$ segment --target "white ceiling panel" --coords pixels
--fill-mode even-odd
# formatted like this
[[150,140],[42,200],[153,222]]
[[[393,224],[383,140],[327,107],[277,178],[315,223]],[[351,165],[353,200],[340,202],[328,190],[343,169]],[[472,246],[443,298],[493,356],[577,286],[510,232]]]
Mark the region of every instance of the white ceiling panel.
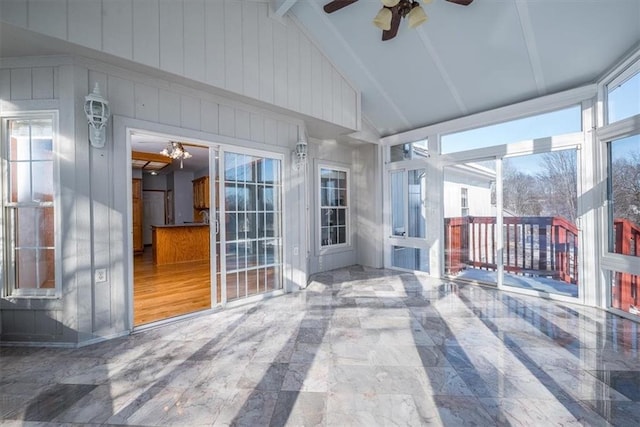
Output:
[[400,132],[580,86],[594,81],[640,43],[640,0],[475,0],[470,6],[461,6],[442,0],[420,3],[429,17],[428,21],[416,29],[409,29],[405,21],[401,22],[398,36],[391,41],[381,42],[381,32],[371,22],[382,5],[379,0],[360,0],[332,14],[325,14],[321,7],[330,0],[298,0],[288,11],[361,92],[363,117],[374,126],[381,136]]

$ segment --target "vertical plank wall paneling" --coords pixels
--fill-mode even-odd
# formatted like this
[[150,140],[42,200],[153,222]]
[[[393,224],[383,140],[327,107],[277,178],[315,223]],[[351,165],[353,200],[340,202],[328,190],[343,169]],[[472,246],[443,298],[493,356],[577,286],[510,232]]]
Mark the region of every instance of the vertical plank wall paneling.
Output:
[[123,116],[134,117],[135,106],[134,97],[134,83],[130,80],[115,76],[108,76],[107,83],[107,96],[106,96],[110,103],[110,107],[111,111]]
[[311,80],[312,74],[311,75],[312,65],[312,45],[308,39],[303,37],[299,39],[300,63],[300,68],[299,72],[300,78],[300,104],[298,110],[304,114],[308,115],[312,115],[312,84]]
[[133,55],[133,60],[142,64],[157,68],[160,68],[160,46],[159,42],[160,36],[160,8],[158,0],[137,0],[133,2],[133,45],[132,49]]
[[251,129],[250,116],[249,112],[240,109],[236,109],[235,114],[235,137],[240,139],[249,140],[251,137]]
[[250,113],[250,139],[254,141],[265,141],[265,128],[264,130],[265,122],[264,117],[260,115],[255,113]]
[[201,115],[204,119],[201,123],[202,131],[217,134],[219,133],[219,108],[217,103],[210,101],[206,100],[202,100],[201,105],[202,112]]
[[33,29],[46,35],[62,39],[67,39],[67,5],[66,0],[50,0],[48,1],[38,1],[40,2],[30,1],[28,4],[28,23],[29,29]]
[[[60,97],[61,165],[61,195],[63,240],[61,246],[63,299],[47,301],[41,308],[2,309],[3,338],[19,340],[81,342],[120,333],[127,328],[127,293],[126,260],[129,255],[123,252],[127,236],[126,219],[127,204],[125,193],[120,190],[125,183],[121,170],[124,166],[122,146],[109,131],[107,136],[112,143],[104,149],[94,149],[88,143],[88,130],[81,109],[72,110],[70,106],[76,104],[77,95],[86,93],[94,82],[98,82],[114,108],[129,117],[228,136],[288,148],[297,136],[297,123],[282,116],[269,116],[248,106],[224,104],[224,98],[216,99],[208,95],[200,99],[193,90],[168,81],[145,78],[143,74],[122,69],[85,68],[76,65],[0,68],[0,93],[8,95],[3,98],[10,101],[12,97],[35,100],[43,96]],[[95,284],[92,273],[94,268],[108,268],[107,282]],[[296,204],[292,203],[286,207],[291,218],[297,218],[292,209]],[[290,239],[290,243],[298,246],[303,244]]]
[[160,37],[159,41],[160,61],[160,69],[180,75],[183,75],[184,69],[184,29],[183,6],[182,2],[170,1],[161,1],[159,17],[160,21]]
[[342,79],[336,69],[332,67],[332,97],[331,95],[332,106],[331,110],[332,112],[332,116],[330,120],[336,123],[342,122]]
[[275,60],[274,55],[273,30],[273,21],[264,13],[258,13],[258,20],[259,42],[258,46],[259,52],[259,99],[271,104],[275,104],[274,86],[275,82],[274,65]]
[[184,2],[184,20],[185,24],[184,29],[184,76],[191,79],[202,82],[205,81],[205,7],[204,0],[190,0]]
[[0,4],[0,20],[44,34],[140,63],[219,88],[328,121],[355,130],[359,128],[358,92],[337,70],[291,19],[286,16],[278,20],[269,17],[269,6],[267,2],[228,0],[211,1],[199,0],[71,0],[25,1],[3,0]]
[[11,99],[16,100],[26,100],[31,99],[32,93],[31,68],[19,68],[17,69],[12,69],[10,73],[10,87]]
[[136,118],[153,122],[159,122],[159,92],[157,88],[141,83],[136,83],[134,87],[134,113]]
[[323,57],[320,51],[314,47],[311,52],[311,72],[312,94],[311,101],[312,103],[311,116],[322,118],[323,116],[323,107],[324,103],[322,95],[318,96],[318,94],[323,94],[323,70],[322,63]]
[[277,143],[278,131],[277,133],[278,126],[278,122],[271,118],[265,118],[264,123],[264,142],[268,144],[274,145]]
[[224,62],[225,70],[225,88],[236,93],[243,93],[243,82],[242,27],[242,3],[235,0],[224,0],[224,10],[225,32],[224,36],[225,50]]
[[226,136],[234,136],[236,128],[235,127],[235,111],[232,107],[225,105],[219,105],[219,134]]
[[11,69],[0,69],[0,101],[5,100],[11,100]]
[[[59,129],[60,171],[60,189],[63,209],[59,213],[65,223],[60,229],[63,261],[63,280],[61,284],[65,296],[64,313],[64,323],[72,330],[76,332],[79,340],[89,339],[92,335],[95,298],[92,265],[95,254],[94,241],[104,241],[104,236],[96,236],[92,227],[96,220],[92,217],[93,198],[91,192],[93,177],[90,163],[91,151],[88,141],[88,127],[85,121],[75,120],[76,111],[74,107],[78,104],[76,94],[86,92],[88,84],[86,69],[73,65],[61,65]],[[111,154],[102,152],[107,158]],[[108,238],[105,243],[110,247]]]
[[133,11],[132,0],[111,0],[102,2],[102,47],[103,51],[126,59],[133,59]]
[[274,75],[274,104],[279,106],[286,107],[288,102],[288,66],[287,31],[286,27],[279,23],[272,23],[273,41],[273,53]]
[[73,43],[87,47],[96,50],[101,50],[102,46],[102,24],[101,20],[102,8],[102,2],[99,0],[68,0],[68,40]]
[[322,118],[327,121],[332,121],[333,117],[333,102],[332,98],[333,92],[333,68],[329,62],[326,58],[322,58],[322,73],[321,77],[322,81]]
[[159,89],[159,102],[158,106],[159,110],[159,122],[165,124],[176,126],[179,126],[181,121],[180,102],[180,95],[177,93],[163,89]]
[[39,68],[33,68],[31,72],[32,76],[32,99],[54,99],[54,67],[41,67]]
[[20,27],[27,28],[28,26],[28,3],[23,0],[6,0],[1,2],[0,3],[0,18],[4,21]]
[[288,101],[285,107],[295,111],[300,111],[300,65],[299,42],[298,38],[296,37],[299,30],[293,26],[288,26],[287,29],[287,73]]
[[194,98],[189,96],[181,95],[180,102],[180,127],[190,129],[201,130],[201,112],[200,99]]
[[356,94],[351,88],[345,80],[341,80],[342,108],[342,118],[341,122],[345,124],[346,126],[355,128],[358,118],[358,108],[347,108],[348,106],[353,105],[357,105],[358,101]]
[[259,99],[260,93],[259,85],[260,83],[260,72],[261,68],[259,60],[258,33],[258,7],[256,3],[252,2],[242,2],[242,67],[244,87],[244,94],[255,99]]
[[224,41],[225,31],[224,10],[225,4],[221,1],[216,2],[205,2],[206,27],[204,36],[205,40],[205,82],[215,87],[225,88],[225,69],[224,65],[225,59],[225,48]]

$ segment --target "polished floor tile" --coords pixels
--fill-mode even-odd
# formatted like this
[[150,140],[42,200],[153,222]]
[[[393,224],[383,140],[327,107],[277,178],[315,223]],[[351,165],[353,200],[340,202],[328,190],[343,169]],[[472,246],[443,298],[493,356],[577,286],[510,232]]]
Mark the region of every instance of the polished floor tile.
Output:
[[0,425],[48,425],[311,426],[409,426],[434,425],[455,426],[640,426],[640,324],[593,308],[550,301],[479,286],[436,280],[425,276],[356,266],[314,275],[307,290],[177,322],[80,349],[1,347],[0,352]]

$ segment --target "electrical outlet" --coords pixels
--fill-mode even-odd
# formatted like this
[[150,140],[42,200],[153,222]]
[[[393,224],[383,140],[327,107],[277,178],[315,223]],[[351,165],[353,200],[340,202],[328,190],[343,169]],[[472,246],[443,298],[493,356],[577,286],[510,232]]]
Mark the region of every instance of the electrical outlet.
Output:
[[107,281],[107,272],[106,268],[98,268],[100,269],[95,269],[94,276],[95,281],[96,283],[105,282]]
[[298,246],[294,246],[293,249],[293,255],[296,256],[299,254],[299,250]]

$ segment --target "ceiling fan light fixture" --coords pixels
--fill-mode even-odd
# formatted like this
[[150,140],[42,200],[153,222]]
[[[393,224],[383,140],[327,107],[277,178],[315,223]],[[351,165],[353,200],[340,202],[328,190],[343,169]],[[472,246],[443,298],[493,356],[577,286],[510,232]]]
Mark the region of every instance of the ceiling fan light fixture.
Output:
[[395,6],[401,1],[399,0],[381,0],[383,5],[390,8]]
[[391,27],[392,13],[390,9],[386,7],[382,7],[374,19],[373,22],[377,27],[384,31],[388,31]]
[[418,4],[418,6],[413,7],[407,16],[408,24],[409,28],[415,28],[428,20],[428,17],[422,8]]

